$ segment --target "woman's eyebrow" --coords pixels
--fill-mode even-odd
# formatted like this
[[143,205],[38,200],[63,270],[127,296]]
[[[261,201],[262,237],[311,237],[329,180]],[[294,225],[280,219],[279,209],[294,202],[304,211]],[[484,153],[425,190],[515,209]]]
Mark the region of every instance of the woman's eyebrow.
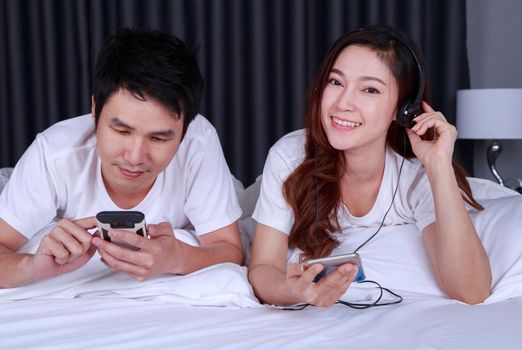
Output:
[[375,81],[382,84],[382,85],[387,86],[387,85],[384,81],[377,77],[373,76],[363,76],[359,78],[359,80],[364,81]]
[[[358,78],[358,80],[365,81],[375,81],[380,83],[384,85],[385,86],[387,86],[387,84],[381,79],[375,76],[362,76]],[[331,73],[334,73],[339,75],[342,77],[346,76],[345,75],[342,71],[336,68],[331,69]]]

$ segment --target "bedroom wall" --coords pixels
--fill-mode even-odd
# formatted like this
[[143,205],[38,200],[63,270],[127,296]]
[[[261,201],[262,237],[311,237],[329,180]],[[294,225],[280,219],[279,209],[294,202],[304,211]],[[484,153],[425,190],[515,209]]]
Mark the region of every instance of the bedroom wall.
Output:
[[[520,37],[522,33],[522,23],[519,18],[522,13],[522,0],[504,0],[500,1],[482,0],[467,0],[467,35],[468,57],[470,72],[470,82],[471,88],[522,88],[522,70],[520,66],[522,59],[522,41]],[[504,180],[514,177],[522,178],[522,140],[507,140],[503,142],[504,149],[497,161],[497,168]],[[486,152],[488,140],[474,141],[474,176],[495,180],[487,165]],[[522,110],[519,115],[522,119]]]

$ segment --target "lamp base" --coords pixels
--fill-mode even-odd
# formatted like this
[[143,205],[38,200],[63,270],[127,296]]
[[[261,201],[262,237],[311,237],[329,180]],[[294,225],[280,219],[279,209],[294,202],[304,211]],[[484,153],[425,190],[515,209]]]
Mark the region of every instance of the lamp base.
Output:
[[518,192],[522,194],[522,180],[521,178],[511,177],[513,178],[508,178],[508,179],[504,181],[504,186],[505,186]]
[[501,143],[495,140],[493,140],[489,145],[487,151],[487,159],[490,170],[497,181],[500,185],[504,185],[504,182],[502,178],[498,172],[496,168],[496,160],[501,153],[503,149],[503,147]]

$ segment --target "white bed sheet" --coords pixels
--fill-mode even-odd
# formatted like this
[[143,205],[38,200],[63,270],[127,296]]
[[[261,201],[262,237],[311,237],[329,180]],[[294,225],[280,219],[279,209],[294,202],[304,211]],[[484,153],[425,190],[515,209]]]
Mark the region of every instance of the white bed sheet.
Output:
[[13,302],[0,302],[0,349],[9,349],[237,349],[462,349],[522,349],[522,324],[521,320],[522,296],[497,303],[472,306],[449,300],[420,295],[409,295],[402,304],[362,310],[355,310],[339,305],[326,309],[312,307],[299,311],[289,311],[274,309],[268,307],[252,309],[225,307],[200,307],[166,304],[161,302],[119,298],[98,300],[88,298],[68,299],[29,300]]

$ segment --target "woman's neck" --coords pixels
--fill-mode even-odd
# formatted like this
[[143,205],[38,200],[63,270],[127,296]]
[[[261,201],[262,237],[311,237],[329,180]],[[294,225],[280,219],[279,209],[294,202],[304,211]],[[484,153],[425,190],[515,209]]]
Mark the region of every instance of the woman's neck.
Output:
[[343,179],[347,178],[354,182],[364,182],[382,178],[385,166],[386,150],[385,146],[378,150],[371,150],[360,152],[345,151],[344,155],[345,157],[345,169]]
[[366,152],[359,154],[350,153],[345,155],[346,159],[346,168],[341,180],[340,188],[341,190],[341,199],[351,215],[358,217],[362,217],[368,213],[373,207],[378,196],[384,174],[386,153],[385,147],[379,152],[375,152],[370,153]]

